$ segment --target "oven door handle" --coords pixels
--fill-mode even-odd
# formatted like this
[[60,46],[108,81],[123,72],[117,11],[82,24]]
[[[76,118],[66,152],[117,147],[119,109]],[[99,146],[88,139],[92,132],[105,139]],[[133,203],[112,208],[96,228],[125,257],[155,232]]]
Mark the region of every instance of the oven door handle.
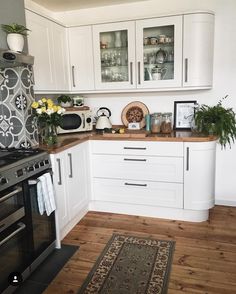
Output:
[[21,231],[25,229],[26,225],[23,223],[21,222],[16,225],[18,225],[18,229],[17,229],[9,235],[7,237],[1,241],[0,242],[0,246],[1,246],[11,239],[12,238]]
[[0,203],[10,198],[16,194],[22,191],[22,189],[23,188],[19,187],[17,189],[0,198]]

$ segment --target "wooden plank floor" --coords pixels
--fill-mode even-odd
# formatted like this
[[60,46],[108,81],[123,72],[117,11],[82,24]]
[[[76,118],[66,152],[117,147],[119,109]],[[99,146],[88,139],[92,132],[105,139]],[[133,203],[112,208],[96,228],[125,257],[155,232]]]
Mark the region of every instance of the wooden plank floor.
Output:
[[131,234],[131,235],[176,241],[175,250],[169,285],[169,294],[187,293],[192,294],[202,293],[209,294],[232,294],[236,293],[236,207],[217,206],[210,211],[210,217],[207,222],[195,223],[134,216],[107,213],[89,212],[74,228],[66,237],[62,242],[66,244],[72,244],[81,246],[79,250],[64,267],[43,294],[66,293],[76,293],[92,267],[94,263],[113,233]]

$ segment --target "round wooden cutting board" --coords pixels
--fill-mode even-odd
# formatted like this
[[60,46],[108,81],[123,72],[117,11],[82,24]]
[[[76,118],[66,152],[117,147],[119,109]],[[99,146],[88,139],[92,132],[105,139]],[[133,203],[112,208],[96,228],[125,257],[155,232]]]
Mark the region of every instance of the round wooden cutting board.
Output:
[[121,116],[122,123],[127,127],[128,125],[128,123],[136,122],[140,123],[140,127],[142,128],[145,127],[145,118],[146,114],[149,114],[149,110],[145,104],[141,102],[137,101],[136,101],[129,103],[123,110]]

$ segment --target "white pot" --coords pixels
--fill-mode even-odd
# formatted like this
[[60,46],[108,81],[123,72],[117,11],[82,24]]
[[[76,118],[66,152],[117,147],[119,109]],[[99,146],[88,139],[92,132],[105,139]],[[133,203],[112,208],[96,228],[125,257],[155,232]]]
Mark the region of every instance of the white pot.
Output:
[[70,107],[72,106],[72,102],[62,102],[60,103],[61,107],[65,108]]
[[15,33],[11,33],[7,35],[7,42],[9,49],[13,51],[17,51],[22,52],[24,45],[24,39],[23,35]]

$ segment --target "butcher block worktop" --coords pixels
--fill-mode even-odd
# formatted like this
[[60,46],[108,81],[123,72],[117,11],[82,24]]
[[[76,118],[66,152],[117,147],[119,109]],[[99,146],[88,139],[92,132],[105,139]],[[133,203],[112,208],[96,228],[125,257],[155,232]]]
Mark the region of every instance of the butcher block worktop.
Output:
[[89,140],[125,140],[130,141],[134,140],[143,141],[151,141],[186,142],[204,142],[213,141],[217,139],[215,136],[206,136],[201,134],[193,133],[190,131],[174,131],[170,134],[155,134],[149,133],[144,130],[137,130],[133,131],[126,130],[124,134],[112,133],[98,134],[95,131],[89,132],[65,134],[58,135],[58,143],[51,147],[50,148],[46,146],[41,145],[40,148],[44,149],[53,154],[60,152],[83,142]]

